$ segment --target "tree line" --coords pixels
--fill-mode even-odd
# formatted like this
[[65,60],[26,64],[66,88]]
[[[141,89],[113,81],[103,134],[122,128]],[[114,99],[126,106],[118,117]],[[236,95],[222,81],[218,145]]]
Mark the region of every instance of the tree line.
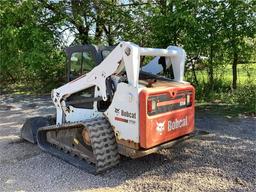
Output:
[[[74,38],[73,44],[98,44],[113,45],[121,40],[130,41],[145,47],[160,47],[164,48],[170,45],[182,46],[186,51],[189,59],[205,57],[204,68],[207,72],[208,81],[206,86],[214,88],[216,73],[216,69],[228,64],[232,64],[232,89],[237,89],[237,65],[241,63],[248,63],[256,61],[256,2],[252,0],[196,0],[192,1],[184,0],[72,0],[57,1],[41,0],[2,0],[0,14],[1,45],[0,56],[0,81],[2,85],[12,83],[29,82],[36,86],[56,85],[63,80],[65,59],[62,50],[66,46],[65,41],[67,34],[72,34]],[[199,84],[196,75],[196,67],[192,61],[193,76],[192,80],[195,85]]]

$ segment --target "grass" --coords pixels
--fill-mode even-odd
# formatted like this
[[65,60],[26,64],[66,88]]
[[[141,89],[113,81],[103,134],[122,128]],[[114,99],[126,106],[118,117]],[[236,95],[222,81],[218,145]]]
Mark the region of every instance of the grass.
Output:
[[[255,80],[251,82],[254,84],[256,84],[256,64],[241,64],[237,66],[238,78],[237,83],[238,81],[238,85],[245,85],[248,81],[249,80]],[[231,86],[232,80],[233,79],[232,72],[232,66],[230,65],[225,65],[223,66],[218,66],[216,70],[215,68],[215,79],[220,79],[228,85]],[[199,70],[201,71],[196,71],[197,75],[197,78],[200,83],[205,82],[207,82],[207,71],[205,70]],[[191,76],[191,74],[188,75]],[[190,76],[189,79],[191,78]]]
[[[233,91],[231,87],[232,83],[232,66],[230,65],[220,66],[215,69],[214,84],[210,85],[207,79],[207,71],[205,70],[197,71],[197,78],[199,83],[196,87],[196,94],[197,102],[199,105],[198,109],[206,108],[209,111],[222,114],[224,113],[228,114],[232,116],[236,116],[240,114],[244,114],[251,115],[255,116],[256,112],[256,64],[242,64],[238,66],[238,72],[237,89]],[[191,75],[191,72],[188,72],[186,76],[188,81],[193,82]]]
[[196,110],[197,112],[214,114],[215,115],[229,117],[246,116],[256,116],[255,111],[248,110],[248,107],[244,106],[245,105],[235,104],[217,103],[197,103],[196,106]]

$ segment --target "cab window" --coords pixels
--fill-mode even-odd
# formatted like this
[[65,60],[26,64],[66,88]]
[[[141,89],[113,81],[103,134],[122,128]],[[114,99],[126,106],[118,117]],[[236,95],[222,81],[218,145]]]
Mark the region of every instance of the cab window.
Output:
[[83,52],[82,55],[82,74],[84,74],[90,72],[95,66],[95,62],[93,58],[91,53],[89,52]]
[[96,64],[93,57],[92,53],[89,51],[87,52],[76,52],[72,53],[70,61],[70,79],[72,80],[80,76],[89,72],[94,68]]

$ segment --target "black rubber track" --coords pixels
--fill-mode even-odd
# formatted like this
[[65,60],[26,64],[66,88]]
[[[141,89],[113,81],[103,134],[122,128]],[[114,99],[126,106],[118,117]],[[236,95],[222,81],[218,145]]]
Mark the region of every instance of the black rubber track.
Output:
[[[104,118],[98,118],[90,120],[81,122],[63,124],[59,127],[55,126],[49,126],[43,127],[38,129],[37,136],[37,141],[40,148],[45,151],[53,155],[58,157],[71,164],[90,173],[95,174],[99,173],[116,165],[119,163],[119,156],[116,142],[115,138],[114,133],[108,121]],[[72,150],[67,152],[66,150],[61,150],[61,148],[55,144],[50,143],[47,139],[47,132],[53,131],[57,132],[61,130],[76,129],[81,129],[85,128],[89,130],[89,132],[91,143],[92,152],[95,159],[94,163],[90,162],[84,158],[76,154],[76,155],[72,154]]]

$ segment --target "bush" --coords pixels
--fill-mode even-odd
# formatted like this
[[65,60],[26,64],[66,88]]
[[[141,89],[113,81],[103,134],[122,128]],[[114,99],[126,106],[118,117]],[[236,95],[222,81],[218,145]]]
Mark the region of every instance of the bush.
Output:
[[233,92],[233,96],[234,102],[240,105],[240,106],[244,106],[245,109],[246,107],[247,112],[254,113],[256,113],[256,85],[254,84],[249,84],[252,82],[247,82],[249,83],[237,89]]

